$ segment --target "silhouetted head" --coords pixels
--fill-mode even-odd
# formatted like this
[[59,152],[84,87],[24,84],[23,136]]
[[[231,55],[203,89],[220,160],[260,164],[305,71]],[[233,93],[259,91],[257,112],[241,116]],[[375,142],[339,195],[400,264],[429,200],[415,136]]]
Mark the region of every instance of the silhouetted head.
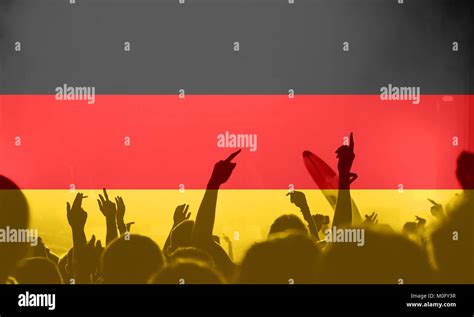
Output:
[[423,250],[416,244],[401,235],[364,228],[350,228],[353,229],[364,230],[364,241],[360,244],[352,242],[329,242],[324,250],[318,274],[318,281],[322,283],[375,284],[401,284],[426,283],[431,281],[431,269],[427,258]]
[[271,226],[269,234],[270,235],[287,231],[298,232],[307,235],[308,231],[305,225],[299,217],[295,215],[291,214],[287,214],[279,217],[275,220]]
[[[29,220],[29,210],[26,198],[17,185],[6,177],[0,176],[0,230],[15,229],[27,229]],[[24,257],[28,249],[28,242],[0,242],[0,283],[4,283],[6,280],[8,275],[15,267],[17,262]]]
[[456,174],[457,178],[463,189],[474,189],[474,153],[465,151],[463,151],[460,155],[457,160],[457,167]]
[[206,252],[198,248],[194,247],[180,247],[175,250],[168,258],[170,262],[175,262],[181,260],[193,260],[203,262],[212,267],[216,266],[211,256]]
[[315,244],[307,235],[282,233],[278,235],[274,235],[266,241],[253,245],[247,252],[241,266],[240,270],[239,283],[246,284],[294,284],[314,283],[316,279],[316,272],[320,253],[318,248]]
[[62,284],[62,279],[60,273],[56,264],[52,261],[44,257],[33,257],[31,258],[25,258],[19,262],[13,276],[19,284]]
[[163,254],[159,247],[154,241],[147,237],[139,235],[131,234],[127,240],[125,236],[117,238],[108,245],[103,254],[102,261],[103,284],[139,284],[146,283],[152,275],[158,271],[164,266],[165,262]]
[[169,250],[166,250],[167,254],[171,254],[175,250],[180,247],[186,247],[191,246],[191,242],[194,225],[194,220],[185,220],[180,223],[171,231],[170,238],[170,243]]
[[218,272],[205,263],[200,261],[180,260],[169,265],[160,271],[157,275],[153,277],[150,283],[153,284],[223,284],[223,279]]

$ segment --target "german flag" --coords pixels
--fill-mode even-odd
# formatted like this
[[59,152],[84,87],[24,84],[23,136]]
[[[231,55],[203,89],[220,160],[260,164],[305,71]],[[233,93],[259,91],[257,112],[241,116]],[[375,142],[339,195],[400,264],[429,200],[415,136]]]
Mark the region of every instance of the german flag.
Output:
[[232,177],[221,190],[214,234],[238,237],[233,246],[238,260],[251,243],[266,238],[271,223],[280,214],[299,212],[284,194],[293,189],[305,191],[312,211],[332,216],[333,208],[320,191],[335,188],[316,185],[305,166],[302,152],[310,150],[336,171],[335,151],[354,132],[356,157],[352,169],[360,176],[352,185],[352,196],[362,215],[377,211],[380,220],[399,230],[406,221],[414,221],[415,215],[430,219],[430,199],[446,204],[460,189],[455,176],[456,159],[463,150],[474,151],[473,48],[472,3],[468,1],[431,0],[401,1],[215,0],[26,1],[16,0],[2,6],[0,114],[0,172],[19,183],[31,207],[32,225],[52,250],[63,254],[72,244],[66,217],[66,201],[72,201],[77,191],[85,192],[84,208],[89,214],[86,231],[105,238],[105,227],[95,197],[106,187],[110,196],[120,195],[125,199],[127,220],[136,222],[131,231],[153,237],[162,246],[172,224],[173,209],[186,202],[196,214],[214,163],[241,148]]

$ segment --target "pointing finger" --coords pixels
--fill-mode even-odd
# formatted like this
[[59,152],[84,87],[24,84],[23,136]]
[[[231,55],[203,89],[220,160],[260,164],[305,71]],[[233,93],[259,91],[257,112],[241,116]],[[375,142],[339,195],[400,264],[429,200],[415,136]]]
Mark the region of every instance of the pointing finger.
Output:
[[226,162],[231,162],[241,151],[241,149],[239,149],[239,150],[231,154],[225,161]]
[[354,150],[354,145],[353,134],[351,131],[350,137],[349,146],[352,151]]

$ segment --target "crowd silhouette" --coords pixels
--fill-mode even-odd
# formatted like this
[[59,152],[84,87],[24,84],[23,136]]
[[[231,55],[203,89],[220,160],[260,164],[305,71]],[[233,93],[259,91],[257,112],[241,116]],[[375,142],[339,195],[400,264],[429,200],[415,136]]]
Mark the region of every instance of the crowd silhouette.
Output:
[[[81,207],[85,195],[77,193],[73,202],[66,203],[66,215],[72,234],[73,244],[68,252],[60,257],[51,252],[42,240],[33,248],[26,243],[0,243],[0,279],[1,283],[38,284],[147,284],[212,284],[235,283],[251,284],[376,283],[392,284],[445,283],[474,283],[474,180],[474,153],[462,152],[458,158],[456,175],[463,191],[444,207],[433,200],[431,211],[435,224],[428,231],[425,218],[417,217],[405,224],[401,232],[396,232],[386,225],[380,224],[377,213],[366,214],[363,221],[354,221],[350,189],[357,176],[351,169],[355,156],[354,140],[351,133],[349,145],[343,145],[336,150],[338,181],[338,193],[333,217],[312,213],[303,192],[295,191],[288,192],[288,199],[300,209],[302,215],[288,214],[281,215],[271,225],[267,239],[251,246],[240,263],[234,263],[231,238],[224,236],[222,240],[213,234],[214,222],[217,215],[216,205],[220,187],[228,181],[237,165],[239,150],[215,164],[196,216],[193,221],[187,204],[177,206],[173,215],[173,225],[162,248],[150,238],[133,233],[132,223],[125,223],[126,207],[123,197],[109,197],[106,188],[97,200],[99,209],[105,218],[106,228],[105,245],[93,235],[87,239],[84,229],[87,223],[88,212]],[[15,183],[5,177],[0,176],[0,228],[28,228],[29,208],[25,196]],[[332,228],[340,228],[364,230],[364,244],[330,242],[325,239],[325,231]]]

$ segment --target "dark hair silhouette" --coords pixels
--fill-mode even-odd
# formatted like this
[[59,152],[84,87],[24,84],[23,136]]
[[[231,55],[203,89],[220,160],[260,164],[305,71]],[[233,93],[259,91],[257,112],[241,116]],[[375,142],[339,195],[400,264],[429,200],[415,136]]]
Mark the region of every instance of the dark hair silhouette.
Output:
[[376,231],[369,228],[353,228],[364,231],[364,246],[359,246],[353,242],[341,243],[328,243],[323,253],[317,280],[322,283],[329,283],[333,284],[346,283],[375,284],[379,283],[388,284],[406,284],[427,283],[432,281],[431,269],[426,255],[418,245],[398,234]]
[[[3,229],[9,227],[13,229],[27,229],[29,221],[29,210],[26,198],[17,185],[12,181],[4,176],[0,176],[0,228]],[[0,283],[5,283],[9,274],[14,269],[17,262],[25,256],[28,249],[27,243],[20,242],[16,243],[0,243]]]
[[177,225],[173,228],[170,234],[168,250],[165,251],[170,254],[178,248],[183,247],[188,247],[192,245],[192,236],[194,225],[194,220],[184,220]]
[[270,228],[269,235],[280,233],[287,231],[295,231],[307,235],[308,231],[305,224],[303,222],[298,216],[291,214],[285,214],[277,218],[273,223]]
[[185,260],[180,260],[169,265],[160,271],[157,275],[152,278],[150,283],[155,284],[222,284],[224,280],[219,273],[204,262]]
[[459,156],[457,160],[457,165],[456,174],[457,178],[463,189],[474,189],[474,153],[465,151],[463,151]]
[[62,284],[62,278],[57,266],[54,262],[44,257],[34,257],[30,258],[25,258],[19,262],[13,276],[19,284]]
[[299,284],[314,283],[316,280],[316,274],[317,264],[320,257],[320,252],[318,248],[312,240],[307,235],[282,233],[273,235],[269,240],[256,244],[248,250],[241,265],[238,281],[243,284],[287,284],[292,283]]
[[132,234],[128,239],[125,237],[120,237],[114,240],[108,245],[103,254],[102,262],[103,284],[137,284],[146,283],[150,277],[164,266],[165,262],[163,254],[158,245],[152,239],[140,235]]

